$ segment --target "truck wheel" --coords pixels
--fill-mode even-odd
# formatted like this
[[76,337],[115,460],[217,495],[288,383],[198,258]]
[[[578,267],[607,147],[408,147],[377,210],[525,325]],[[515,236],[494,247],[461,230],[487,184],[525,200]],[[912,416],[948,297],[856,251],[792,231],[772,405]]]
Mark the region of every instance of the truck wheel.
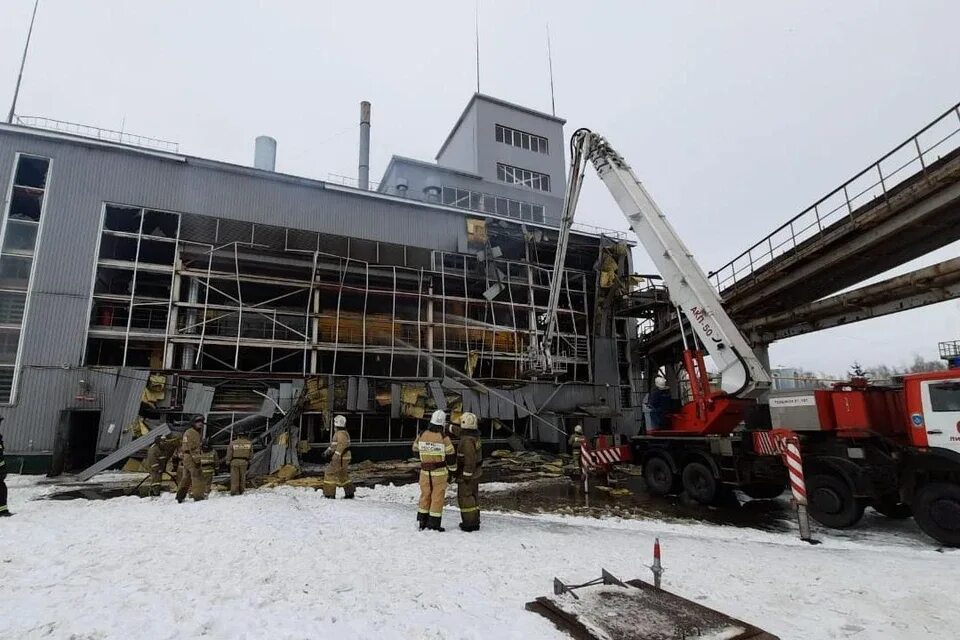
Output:
[[647,460],[643,467],[644,477],[649,493],[656,496],[664,496],[674,491],[676,487],[676,478],[668,462],[663,457],[655,456]]
[[960,546],[960,486],[944,483],[931,483],[922,487],[916,495],[913,505],[914,517],[921,529],[928,535],[946,546]]
[[757,500],[767,500],[779,497],[786,489],[786,485],[770,482],[756,482],[741,486],[741,491],[751,498]]
[[910,518],[913,514],[910,506],[902,503],[898,495],[884,496],[872,505],[874,510],[890,519],[899,520]]
[[859,522],[863,515],[865,505],[856,499],[850,487],[843,479],[830,475],[821,474],[812,476],[806,481],[810,515],[816,520],[827,527],[840,529],[850,527]]
[[682,485],[687,494],[695,501],[702,504],[711,504],[717,496],[717,483],[712,472],[705,464],[698,462],[691,462],[684,467],[682,474]]

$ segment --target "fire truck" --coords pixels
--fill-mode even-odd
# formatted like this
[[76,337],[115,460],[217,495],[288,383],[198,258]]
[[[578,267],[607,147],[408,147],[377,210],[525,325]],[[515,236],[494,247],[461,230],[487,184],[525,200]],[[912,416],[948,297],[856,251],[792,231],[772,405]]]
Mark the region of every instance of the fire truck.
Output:
[[[826,389],[782,393],[771,391],[771,376],[722,305],[721,298],[667,219],[626,162],[603,137],[581,128],[571,138],[571,161],[554,273],[562,269],[566,243],[588,161],[592,163],[663,279],[672,305],[689,324],[689,336],[682,321],[683,367],[691,399],[630,442],[631,457],[642,466],[649,492],[659,495],[682,491],[700,503],[713,503],[722,492],[737,489],[754,498],[774,498],[789,486],[788,466],[782,458],[784,433],[800,442],[810,515],[826,527],[843,528],[857,524],[868,506],[893,519],[913,516],[924,532],[944,545],[960,546],[960,369],[906,375],[898,386],[877,386],[860,377]],[[552,289],[542,339],[534,355],[539,370],[552,371],[551,346],[558,298]],[[718,372],[719,385],[712,385],[704,362],[708,354]],[[951,364],[960,362],[960,349]],[[551,284],[559,290],[559,277]]]

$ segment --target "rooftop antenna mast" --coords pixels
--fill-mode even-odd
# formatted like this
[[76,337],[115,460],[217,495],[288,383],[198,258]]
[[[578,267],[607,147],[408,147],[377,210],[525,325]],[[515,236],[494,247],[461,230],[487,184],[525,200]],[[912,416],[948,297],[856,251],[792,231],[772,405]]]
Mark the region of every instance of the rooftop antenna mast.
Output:
[[556,116],[555,104],[554,83],[551,46],[549,23],[547,23],[547,47],[548,57],[549,75],[550,85],[551,101],[552,115]]
[[11,105],[7,118],[7,123],[12,123],[16,108],[26,58],[29,46],[38,6],[40,0],[35,0],[35,2],[25,45]]
[[479,0],[475,0],[475,33],[476,55],[475,53],[476,61],[476,71],[477,93],[480,93],[480,63],[479,32]]

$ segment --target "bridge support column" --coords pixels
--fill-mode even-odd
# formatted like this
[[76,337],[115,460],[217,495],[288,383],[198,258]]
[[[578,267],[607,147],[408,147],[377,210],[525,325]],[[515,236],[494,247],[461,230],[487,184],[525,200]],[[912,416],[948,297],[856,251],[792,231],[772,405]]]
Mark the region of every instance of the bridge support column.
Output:
[[[757,343],[752,345],[754,353],[767,372],[772,375],[769,353],[769,343]],[[763,395],[758,397],[757,400],[759,404],[769,404],[769,393],[764,393]]]

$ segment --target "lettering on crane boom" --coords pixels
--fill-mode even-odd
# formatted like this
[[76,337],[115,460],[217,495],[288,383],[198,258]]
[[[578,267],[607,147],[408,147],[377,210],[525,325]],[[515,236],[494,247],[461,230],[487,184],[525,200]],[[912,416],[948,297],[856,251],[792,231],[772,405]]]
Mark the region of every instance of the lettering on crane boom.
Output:
[[714,335],[715,331],[713,327],[709,322],[707,314],[705,310],[698,306],[694,306],[689,310],[696,321],[701,327],[703,334],[715,342],[720,342],[721,338]]

